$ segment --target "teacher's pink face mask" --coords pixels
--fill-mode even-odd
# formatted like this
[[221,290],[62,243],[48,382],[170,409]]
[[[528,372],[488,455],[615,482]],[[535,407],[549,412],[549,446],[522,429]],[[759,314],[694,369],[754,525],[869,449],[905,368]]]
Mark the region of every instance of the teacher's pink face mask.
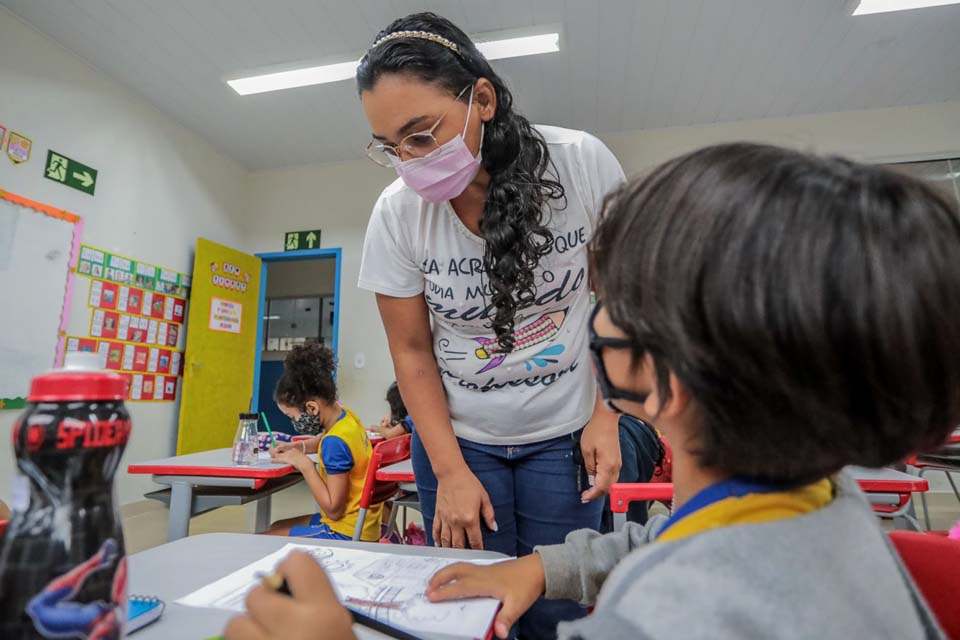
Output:
[[[428,202],[437,203],[448,201],[460,195],[477,175],[481,166],[481,154],[473,155],[466,144],[464,138],[471,112],[473,91],[471,87],[467,119],[462,132],[426,156],[402,161],[396,158],[392,160],[396,171],[406,185]],[[483,126],[481,132],[481,142],[483,138]]]

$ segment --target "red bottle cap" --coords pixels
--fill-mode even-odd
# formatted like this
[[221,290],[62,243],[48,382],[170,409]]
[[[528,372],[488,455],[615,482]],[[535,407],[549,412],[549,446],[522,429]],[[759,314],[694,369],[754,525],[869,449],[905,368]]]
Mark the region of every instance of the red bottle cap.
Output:
[[127,394],[127,382],[121,375],[103,371],[80,371],[62,370],[40,375],[32,379],[28,402],[62,402],[94,400],[104,401],[108,400],[123,401]]

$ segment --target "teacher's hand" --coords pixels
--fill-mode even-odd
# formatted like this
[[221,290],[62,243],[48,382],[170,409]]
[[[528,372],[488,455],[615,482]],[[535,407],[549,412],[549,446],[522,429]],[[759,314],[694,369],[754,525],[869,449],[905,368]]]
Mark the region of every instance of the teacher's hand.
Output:
[[464,548],[468,544],[470,549],[483,550],[483,543],[480,525],[481,517],[491,531],[497,531],[494,509],[487,492],[474,474],[465,465],[462,469],[438,479],[436,507],[432,531],[435,545],[443,547]]
[[618,481],[621,462],[618,416],[602,409],[595,413],[584,429],[580,441],[581,450],[588,475],[593,476],[593,485],[582,492],[581,501],[586,502],[605,496],[613,483]]

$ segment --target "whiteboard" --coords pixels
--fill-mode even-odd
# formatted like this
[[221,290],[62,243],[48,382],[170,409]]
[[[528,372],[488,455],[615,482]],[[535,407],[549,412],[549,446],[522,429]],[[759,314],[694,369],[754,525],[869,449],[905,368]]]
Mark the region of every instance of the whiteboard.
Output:
[[53,367],[58,357],[59,335],[65,315],[64,307],[70,275],[70,265],[76,229],[76,224],[0,198],[0,312],[0,398],[26,397],[31,378]]

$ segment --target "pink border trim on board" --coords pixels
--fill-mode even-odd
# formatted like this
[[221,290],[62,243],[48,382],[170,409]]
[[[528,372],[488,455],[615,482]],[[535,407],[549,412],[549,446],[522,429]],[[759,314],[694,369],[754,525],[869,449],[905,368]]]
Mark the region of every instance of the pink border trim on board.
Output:
[[66,337],[75,281],[75,271],[78,265],[83,223],[79,218],[74,224],[74,228],[69,262],[64,301],[62,307],[54,367],[61,367],[65,356]]

